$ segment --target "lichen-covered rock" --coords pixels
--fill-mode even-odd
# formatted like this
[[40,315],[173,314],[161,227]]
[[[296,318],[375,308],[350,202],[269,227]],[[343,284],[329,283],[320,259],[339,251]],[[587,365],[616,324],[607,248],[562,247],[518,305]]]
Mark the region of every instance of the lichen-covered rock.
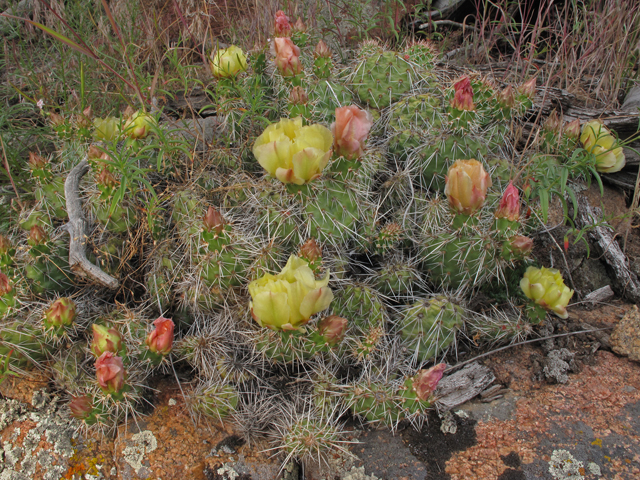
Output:
[[624,316],[616,326],[610,338],[613,351],[621,355],[629,357],[631,360],[640,361],[640,314],[635,304],[632,309]]

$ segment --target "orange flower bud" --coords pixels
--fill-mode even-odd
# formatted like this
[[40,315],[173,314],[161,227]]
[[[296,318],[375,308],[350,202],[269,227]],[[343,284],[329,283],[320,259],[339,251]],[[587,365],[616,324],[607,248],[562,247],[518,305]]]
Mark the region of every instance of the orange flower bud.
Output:
[[342,341],[346,332],[348,324],[348,319],[334,315],[331,315],[321,320],[318,325],[318,333],[325,339],[326,343],[332,346],[337,344]]
[[96,377],[100,386],[105,393],[110,394],[115,394],[121,392],[124,386],[126,374],[124,367],[122,358],[114,355],[112,352],[106,351],[95,361]]
[[28,242],[31,246],[35,246],[43,244],[47,239],[47,235],[43,228],[36,224],[31,227]]
[[363,146],[373,122],[372,116],[368,111],[362,110],[354,105],[336,108],[335,114],[336,120],[331,127],[332,133],[334,137],[334,152],[339,155],[351,160],[359,158],[363,153]]
[[208,210],[203,219],[204,226],[207,231],[211,232],[212,230],[219,234],[223,231],[225,223],[225,219],[219,211],[213,207],[209,206]]
[[316,239],[311,238],[302,245],[300,249],[299,255],[308,261],[313,262],[317,259],[321,258],[322,254],[322,250],[315,240]]
[[294,76],[302,72],[302,65],[299,59],[300,53],[300,49],[294,44],[290,38],[285,37],[281,38],[274,38],[272,45],[272,49],[275,55],[275,63],[282,76]]
[[146,338],[145,343],[151,352],[163,355],[167,355],[171,350],[174,337],[174,328],[175,326],[172,320],[162,317],[160,317],[153,322],[155,328]]

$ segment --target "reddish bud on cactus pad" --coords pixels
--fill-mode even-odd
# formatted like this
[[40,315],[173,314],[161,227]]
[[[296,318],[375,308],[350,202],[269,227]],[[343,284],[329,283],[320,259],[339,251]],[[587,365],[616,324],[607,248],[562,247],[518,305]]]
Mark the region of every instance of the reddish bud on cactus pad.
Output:
[[311,238],[302,245],[300,249],[299,255],[308,261],[313,262],[317,259],[321,258],[322,254],[322,250],[315,240],[316,239]]
[[155,328],[146,338],[145,343],[151,352],[163,355],[167,355],[171,350],[174,337],[174,326],[173,320],[162,317],[160,317],[153,322]]
[[82,395],[84,396],[73,397],[69,405],[71,412],[72,416],[78,419],[83,420],[89,418],[93,411],[93,407],[92,400],[86,395]]
[[501,200],[498,208],[495,214],[496,218],[504,218],[510,221],[518,221],[520,210],[520,202],[518,190],[510,181],[506,189]]
[[429,400],[436,388],[443,375],[444,371],[447,366],[444,362],[427,369],[420,370],[413,379],[413,389],[420,400],[425,401]]
[[275,63],[282,76],[294,76],[302,72],[302,65],[299,59],[300,53],[300,49],[294,44],[290,38],[285,37],[281,38],[274,38],[272,45],[273,52],[275,55]]
[[76,306],[72,299],[66,298],[59,298],[46,310],[44,319],[45,325],[52,327],[71,326],[76,316]]
[[301,18],[302,17],[298,17],[298,18],[294,25],[293,26],[293,31],[303,33],[307,31],[307,27],[306,25]]
[[316,46],[314,52],[314,56],[317,58],[327,58],[331,57],[331,51],[327,44],[322,40],[320,40]]
[[210,232],[215,231],[218,235],[223,231],[225,223],[224,217],[222,215],[218,210],[211,206],[208,209],[208,210],[203,219],[203,223],[206,230]]
[[347,328],[348,320],[344,318],[335,315],[331,315],[321,320],[318,326],[318,331],[324,338],[329,345],[335,345],[343,340]]
[[510,246],[514,253],[524,256],[529,254],[533,249],[533,241],[531,238],[524,236],[514,236],[509,239]]
[[33,225],[30,230],[30,234],[28,240],[30,245],[35,246],[43,244],[47,239],[46,233],[43,228],[38,225]]
[[505,107],[509,107],[510,108],[514,107],[516,102],[514,88],[510,85],[505,88],[505,89],[498,93],[497,98],[499,104]]
[[306,93],[302,87],[298,86],[294,86],[291,91],[289,96],[289,100],[290,104],[295,105],[303,105],[307,103],[308,97]]
[[112,394],[121,392],[124,386],[126,373],[124,367],[122,358],[114,355],[112,352],[105,351],[95,362],[96,373],[96,377],[100,386],[104,392]]
[[3,255],[8,253],[11,247],[11,243],[9,239],[6,237],[2,235],[0,235],[0,255]]
[[51,113],[49,119],[52,126],[57,127],[62,126],[65,122],[64,117],[61,115],[55,113]]
[[571,122],[567,123],[564,127],[563,134],[569,138],[576,140],[580,137],[581,129],[580,120],[576,119]]
[[451,102],[452,107],[461,110],[474,110],[475,106],[473,100],[473,93],[469,77],[466,76],[454,84],[454,90],[455,92],[453,100]]
[[114,328],[108,328],[102,325],[96,324],[92,324],[93,336],[93,340],[91,344],[91,351],[96,357],[100,357],[104,352],[118,353],[122,347],[122,338],[118,331]]
[[13,290],[9,278],[5,274],[0,272],[0,296],[2,296],[12,292]]
[[87,155],[89,159],[98,159],[102,157],[103,153],[102,149],[101,151],[96,145],[91,145],[89,148]]
[[40,169],[44,168],[47,164],[48,163],[46,159],[36,153],[32,152],[29,152],[29,158],[28,163],[31,170]]
[[291,25],[288,17],[282,10],[278,10],[275,15],[275,35],[278,37],[289,37],[291,33],[292,26]]
[[100,173],[96,176],[96,181],[98,184],[108,188],[114,188],[117,186],[118,182],[114,175],[108,170],[105,165]]
[[527,81],[519,87],[518,88],[519,93],[520,93],[530,98],[533,98],[535,94],[536,88],[536,78],[534,77]]
[[336,120],[331,127],[332,132],[334,136],[334,151],[337,155],[341,155],[348,159],[352,160],[360,157],[363,153],[364,143],[368,135],[370,129],[373,123],[372,115],[367,111],[361,109],[354,105],[336,108],[335,114]]

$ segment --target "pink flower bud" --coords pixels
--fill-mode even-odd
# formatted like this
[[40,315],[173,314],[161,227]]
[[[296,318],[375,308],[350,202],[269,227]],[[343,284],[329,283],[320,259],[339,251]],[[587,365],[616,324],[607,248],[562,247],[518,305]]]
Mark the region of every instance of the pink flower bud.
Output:
[[520,202],[518,189],[510,182],[505,191],[495,214],[495,218],[504,218],[510,221],[516,221],[519,219],[520,207]]
[[332,133],[334,137],[334,150],[337,155],[342,156],[350,160],[359,158],[363,153],[363,146],[373,122],[372,116],[368,111],[362,110],[353,104],[352,106],[336,108],[335,114],[336,120],[331,127]]
[[308,101],[308,96],[302,87],[298,86],[294,86],[291,91],[289,97],[289,103],[293,105],[305,105]]
[[451,102],[452,107],[459,110],[474,110],[475,106],[473,100],[473,93],[470,80],[467,75],[454,84],[454,90],[455,92],[454,97]]
[[118,331],[114,328],[108,328],[102,325],[96,324],[92,324],[93,338],[91,345],[91,351],[96,357],[100,357],[104,352],[119,353],[122,348],[122,338]]
[[172,320],[166,318],[160,317],[153,322],[155,328],[146,338],[145,343],[151,352],[163,355],[167,355],[171,350],[174,337],[174,324]]
[[0,273],[0,296],[3,296],[13,291],[13,288],[9,279],[8,276],[1,272]]
[[52,327],[71,326],[76,316],[76,306],[72,299],[66,298],[60,298],[51,304],[51,305],[45,312],[44,324],[48,327]]
[[444,362],[427,369],[420,370],[413,379],[413,389],[420,400],[425,401],[429,400],[436,388],[443,375],[444,371],[447,366]]
[[81,395],[83,396],[73,397],[69,405],[71,412],[72,416],[78,419],[83,420],[88,419],[91,415],[93,411],[93,407],[92,400],[86,395]]
[[28,242],[32,246],[37,246],[43,244],[47,239],[47,235],[43,228],[36,224],[31,227]]
[[121,392],[124,386],[126,374],[124,367],[122,358],[114,355],[112,352],[106,351],[95,361],[96,377],[100,386],[105,393],[112,394]]
[[331,315],[321,320],[318,325],[318,332],[325,339],[326,343],[332,346],[337,344],[342,341],[346,332],[348,324],[348,320],[344,318],[335,315]]
[[294,76],[302,72],[302,65],[299,59],[300,53],[300,49],[294,44],[290,38],[284,37],[280,38],[274,38],[272,45],[272,49],[275,56],[275,63],[282,76]]
[[300,248],[299,256],[310,262],[314,262],[317,258],[318,259],[322,257],[322,251],[320,247],[315,240],[316,239],[311,238],[304,243]]
[[291,33],[292,28],[288,16],[281,10],[277,10],[275,17],[275,37],[289,37]]
[[317,58],[327,58],[331,57],[332,52],[325,42],[321,39],[316,46],[314,52],[314,56]]
[[566,137],[576,140],[580,137],[581,131],[580,119],[576,119],[571,122],[565,124],[563,132]]
[[534,244],[532,239],[528,237],[524,236],[514,236],[509,239],[510,246],[512,251],[516,254],[523,256],[530,254],[533,249]]
[[532,99],[535,95],[536,89],[536,80],[538,80],[534,77],[524,83],[519,87],[518,88],[518,92]]
[[307,31],[307,27],[306,25],[301,18],[302,17],[298,17],[298,18],[294,25],[293,26],[293,31],[296,32],[303,33]]
[[223,231],[225,223],[224,217],[222,215],[218,210],[211,206],[209,206],[208,210],[203,219],[203,223],[206,230],[210,232],[214,231],[219,234]]

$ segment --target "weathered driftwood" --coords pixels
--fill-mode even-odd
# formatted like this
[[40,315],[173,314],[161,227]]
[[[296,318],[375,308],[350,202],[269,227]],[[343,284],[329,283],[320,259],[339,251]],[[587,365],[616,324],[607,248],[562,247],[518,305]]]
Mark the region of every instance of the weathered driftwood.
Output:
[[640,302],[640,283],[636,275],[629,268],[627,259],[614,237],[614,232],[610,227],[601,224],[603,216],[602,211],[598,208],[590,206],[586,197],[581,195],[578,199],[578,212],[576,222],[580,228],[587,228],[587,233],[593,247],[595,255],[603,260],[613,282],[613,288],[616,293],[636,303]]
[[89,171],[89,165],[87,160],[82,160],[79,164],[74,167],[69,174],[65,182],[65,194],[67,210],[69,221],[65,226],[66,230],[70,234],[69,263],[71,269],[75,274],[86,278],[104,287],[111,289],[117,289],[119,285],[118,281],[90,262],[86,256],[86,247],[88,223],[85,218],[82,208],[82,204],[79,197],[79,184],[81,179]]
[[584,302],[593,304],[608,301],[612,299],[614,295],[613,291],[609,285],[606,286],[593,291],[584,297]]
[[435,393],[438,405],[445,410],[449,410],[468,401],[481,393],[495,380],[495,376],[488,367],[482,365],[477,362],[473,362],[462,369],[450,375],[444,377],[439,383]]

